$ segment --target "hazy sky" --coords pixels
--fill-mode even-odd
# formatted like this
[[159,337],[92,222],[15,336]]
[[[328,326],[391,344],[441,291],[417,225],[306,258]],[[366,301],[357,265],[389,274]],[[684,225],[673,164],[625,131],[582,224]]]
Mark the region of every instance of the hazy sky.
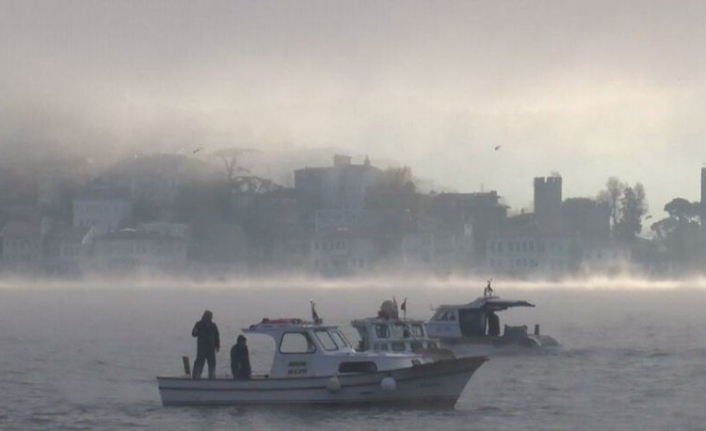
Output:
[[652,210],[659,211],[671,196],[699,199],[699,172],[706,155],[706,1],[498,1],[302,1],[143,1],[0,0],[0,145],[13,152],[18,147],[62,151],[72,147],[112,153],[135,148],[158,151],[181,146],[240,144],[270,150],[276,146],[347,148],[351,155],[398,161],[422,176],[462,191],[497,189],[515,209],[530,204],[532,177],[558,171],[564,178],[564,196],[594,196],[610,175],[644,183]]

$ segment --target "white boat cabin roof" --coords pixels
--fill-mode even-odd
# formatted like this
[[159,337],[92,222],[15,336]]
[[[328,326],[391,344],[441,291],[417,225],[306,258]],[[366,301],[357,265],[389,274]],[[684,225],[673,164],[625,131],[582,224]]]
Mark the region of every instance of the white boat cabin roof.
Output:
[[274,337],[285,332],[296,330],[303,331],[311,329],[327,330],[331,329],[335,330],[339,329],[337,325],[328,325],[321,323],[316,323],[297,318],[279,318],[275,319],[263,318],[261,322],[251,325],[247,328],[243,328],[243,332],[248,333],[266,334]]

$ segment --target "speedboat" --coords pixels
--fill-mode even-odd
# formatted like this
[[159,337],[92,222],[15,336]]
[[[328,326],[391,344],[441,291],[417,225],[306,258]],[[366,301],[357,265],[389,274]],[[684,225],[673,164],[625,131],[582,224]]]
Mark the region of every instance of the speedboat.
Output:
[[360,340],[356,350],[366,352],[383,352],[414,353],[423,355],[427,358],[434,360],[455,358],[450,350],[440,348],[439,340],[429,337],[423,320],[417,319],[400,318],[396,301],[385,300],[381,305],[376,317],[371,317],[353,320],[351,324],[358,332]]
[[483,354],[488,355],[531,348],[559,347],[558,341],[550,336],[541,334],[539,325],[534,325],[534,333],[528,333],[527,325],[517,326],[504,325],[502,334],[500,330],[499,317],[494,313],[517,307],[534,307],[534,305],[524,300],[504,299],[494,295],[486,287],[485,295],[465,304],[451,305],[442,305],[436,308],[433,317],[425,324],[428,336],[440,339],[442,347],[450,349],[458,356]]
[[274,340],[276,347],[270,373],[245,380],[238,380],[228,377],[217,377],[213,379],[193,379],[189,376],[156,377],[163,406],[195,405],[360,405],[418,407],[453,407],[473,374],[489,358],[481,356],[435,361],[418,354],[403,352],[357,352],[336,325],[327,325],[317,318],[311,323],[296,318],[266,319],[243,330],[244,333],[270,336]]

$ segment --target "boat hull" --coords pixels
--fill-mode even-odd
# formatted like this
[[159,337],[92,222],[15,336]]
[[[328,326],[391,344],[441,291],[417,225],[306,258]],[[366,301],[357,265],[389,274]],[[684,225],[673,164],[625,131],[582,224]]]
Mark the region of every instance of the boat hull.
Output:
[[[217,379],[211,380],[194,380],[187,377],[157,377],[160,394],[164,406],[267,405],[334,405],[349,406],[372,405],[390,405],[414,407],[453,407],[473,374],[487,359],[486,357],[470,357],[459,359],[441,361],[388,371],[364,374],[339,375],[340,389],[331,384],[331,376],[304,378],[254,378],[250,380]],[[394,388],[390,388],[390,378],[394,379]],[[382,383],[387,378],[386,384]]]
[[511,353],[529,350],[540,350],[550,348],[556,348],[560,346],[556,339],[550,336],[542,335],[530,335],[519,337],[508,337],[504,336],[496,337],[491,337],[487,336],[481,337],[444,338],[440,339],[442,347],[451,350],[456,356],[461,357],[475,356],[479,355],[490,356],[505,353]]

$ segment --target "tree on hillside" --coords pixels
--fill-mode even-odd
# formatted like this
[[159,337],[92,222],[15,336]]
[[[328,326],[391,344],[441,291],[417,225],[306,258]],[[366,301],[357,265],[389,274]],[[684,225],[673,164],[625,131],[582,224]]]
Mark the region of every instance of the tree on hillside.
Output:
[[675,255],[682,259],[688,258],[689,253],[698,232],[700,224],[700,202],[691,202],[682,198],[674,198],[665,205],[664,209],[669,215],[669,216],[652,224],[651,229],[656,235],[657,239],[665,244],[668,249],[672,251]]
[[614,234],[620,218],[620,210],[621,202],[626,185],[627,184],[621,182],[617,177],[610,177],[607,181],[606,188],[599,193],[597,200],[600,202],[604,202],[608,204],[610,210],[611,228]]
[[239,161],[245,154],[259,152],[259,150],[246,148],[231,147],[233,148],[229,148],[219,149],[212,154],[224,163],[226,181],[230,184],[232,184],[234,180],[239,173],[249,173],[250,171],[239,164]]
[[647,212],[648,208],[644,188],[641,183],[636,183],[635,187],[627,186],[624,188],[623,195],[620,202],[620,217],[616,229],[617,237],[623,240],[628,241],[634,240],[638,234],[642,231],[642,219]]
[[648,211],[648,207],[644,187],[641,183],[637,183],[633,186],[622,182],[616,177],[610,177],[606,184],[606,188],[599,193],[597,200],[608,205],[610,213],[611,227],[611,235],[615,238],[627,241],[634,239],[642,230],[642,220]]
[[690,202],[683,198],[675,198],[664,206],[664,210],[668,213],[670,217],[676,218],[681,223],[687,223],[696,221],[699,219],[700,211],[700,202]]

